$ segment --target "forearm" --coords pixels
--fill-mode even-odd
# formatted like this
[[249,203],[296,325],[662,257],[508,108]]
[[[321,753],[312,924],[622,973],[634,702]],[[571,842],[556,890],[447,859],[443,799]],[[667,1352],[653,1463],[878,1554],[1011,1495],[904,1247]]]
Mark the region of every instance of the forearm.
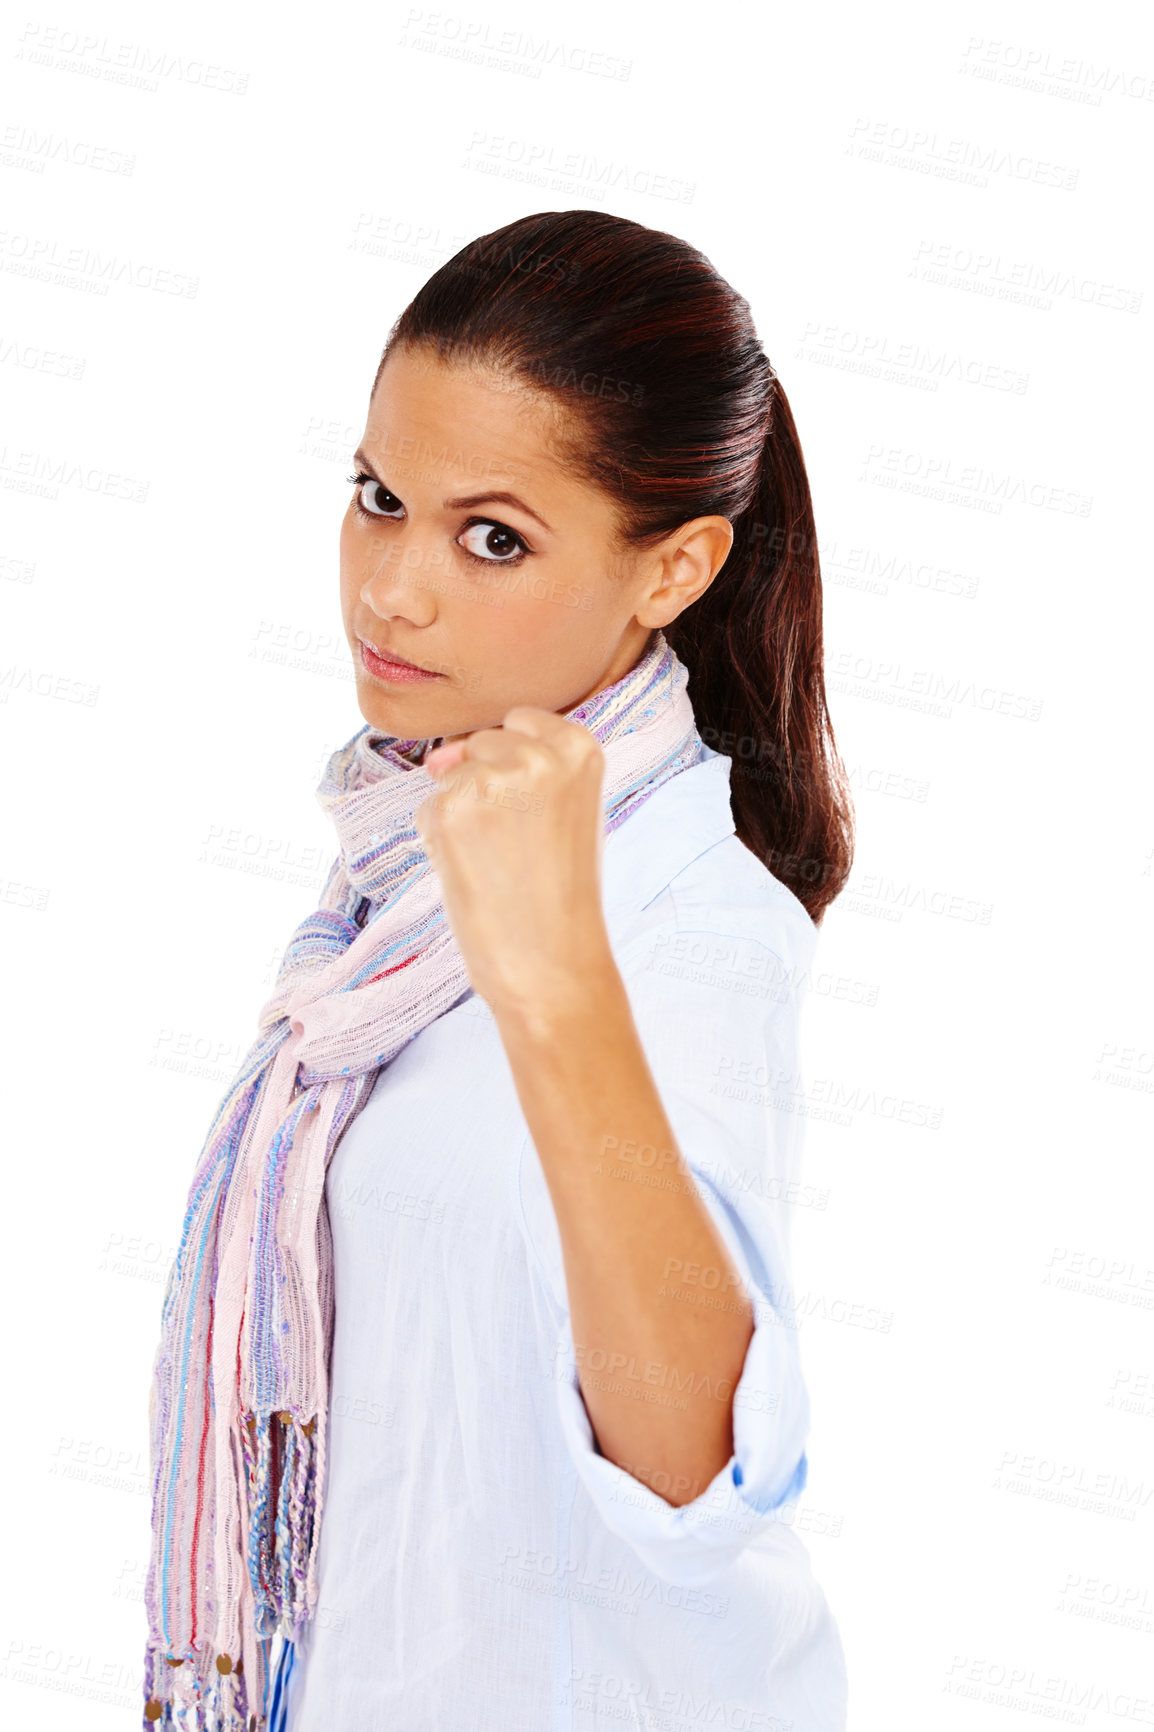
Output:
[[[602,1454],[645,1482],[682,1488],[662,1495],[679,1504],[699,1494],[733,1453],[732,1402],[753,1330],[753,1313],[736,1271],[680,1152],[645,1057],[623,982],[606,941],[585,947],[581,966],[535,996],[532,1008],[493,1007],[526,1119],[551,1195],[561,1241],[578,1373],[585,1402]],[[678,1274],[697,1266],[717,1306],[699,1306],[683,1302]]]

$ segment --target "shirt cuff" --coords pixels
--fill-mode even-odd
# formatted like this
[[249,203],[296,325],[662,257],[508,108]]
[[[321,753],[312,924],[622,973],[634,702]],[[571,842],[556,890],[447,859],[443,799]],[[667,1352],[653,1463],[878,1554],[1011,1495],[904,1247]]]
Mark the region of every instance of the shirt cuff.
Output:
[[[782,1518],[779,1512],[799,1497],[806,1485],[808,1466],[804,1446],[810,1422],[809,1402],[799,1362],[795,1333],[757,1290],[748,1288],[756,1323],[733,1399],[734,1452],[727,1464],[695,1499],[677,1507],[598,1452],[579,1382],[571,1328],[567,1318],[556,1351],[561,1426],[576,1470],[606,1526],[633,1549],[643,1563],[662,1579],[690,1586],[710,1580],[728,1566],[754,1540]],[[657,1375],[650,1381],[643,1366],[600,1368],[620,1382],[633,1382],[639,1400],[661,1399],[660,1367],[647,1368]]]

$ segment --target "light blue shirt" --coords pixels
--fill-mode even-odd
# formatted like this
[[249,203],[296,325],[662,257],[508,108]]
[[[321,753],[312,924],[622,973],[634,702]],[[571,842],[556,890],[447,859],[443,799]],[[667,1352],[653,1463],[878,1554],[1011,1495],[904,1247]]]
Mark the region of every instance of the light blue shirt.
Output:
[[[799,1181],[798,1022],[817,935],[802,905],[736,837],[729,799],[730,759],[715,753],[667,782],[605,840],[601,876],[609,935],[647,1057],[676,1138],[754,1302],[755,1330],[734,1396],[734,1457],[697,1498],[677,1508],[597,1452],[577,1377],[560,1243],[550,1197],[492,1014],[475,994],[425,1029],[387,1066],[332,1157],[326,1188],[333,1238],[336,1303],[326,1504],[319,1553],[319,1607],[298,1648],[288,1691],[288,1732],[330,1732],[341,1725],[383,1732],[604,1732],[621,1726],[683,1732],[844,1732],[846,1684],[841,1639],[792,1518],[805,1481],[809,1408],[789,1301],[789,1221]],[[678,1388],[662,1365],[629,1363],[581,1368],[628,1384],[640,1400],[678,1403]],[[671,1268],[670,1291],[687,1305],[727,1303],[714,1271]],[[623,1182],[659,1186],[665,1178],[656,1151],[623,1146],[611,1154]]]

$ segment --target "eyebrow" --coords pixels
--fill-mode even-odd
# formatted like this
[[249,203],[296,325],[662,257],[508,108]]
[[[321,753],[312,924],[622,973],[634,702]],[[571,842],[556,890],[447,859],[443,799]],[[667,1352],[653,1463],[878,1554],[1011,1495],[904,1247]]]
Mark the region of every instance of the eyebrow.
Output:
[[[443,507],[447,509],[471,509],[485,504],[494,503],[509,505],[523,512],[539,524],[550,534],[554,533],[550,524],[515,494],[505,491],[490,491],[478,494],[443,499]],[[359,448],[354,455],[352,463],[368,472],[382,487],[387,485],[376,472],[364,451]]]
[[475,495],[455,497],[442,501],[446,509],[468,509],[489,503],[498,503],[512,506],[532,518],[548,532],[553,533],[550,526],[543,518],[516,495],[505,491],[497,491]]

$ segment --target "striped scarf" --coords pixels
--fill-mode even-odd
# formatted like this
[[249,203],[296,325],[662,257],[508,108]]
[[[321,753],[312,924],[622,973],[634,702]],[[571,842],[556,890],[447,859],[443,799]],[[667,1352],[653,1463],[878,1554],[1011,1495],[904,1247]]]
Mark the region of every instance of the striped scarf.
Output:
[[[421,765],[427,741],[399,740],[367,725],[331,756],[316,796],[336,826],[340,848],[316,908],[292,933],[255,1039],[211,1124],[190,1190],[180,1244],[167,1281],[149,1407],[153,1495],[143,1722],[201,1732],[246,1732],[267,1722],[273,1640],[293,1644],[317,1605],[317,1551],[323,1500],[333,1299],[332,1246],[323,1186],[333,1148],[371,1091],[377,1072],[422,1030],[469,995],[471,985],[413,816],[437,785]],[[658,630],[640,662],[619,681],[563,714],[591,731],[605,750],[604,829],[613,832],[658,786],[704,756],[687,690],[688,671]]]

